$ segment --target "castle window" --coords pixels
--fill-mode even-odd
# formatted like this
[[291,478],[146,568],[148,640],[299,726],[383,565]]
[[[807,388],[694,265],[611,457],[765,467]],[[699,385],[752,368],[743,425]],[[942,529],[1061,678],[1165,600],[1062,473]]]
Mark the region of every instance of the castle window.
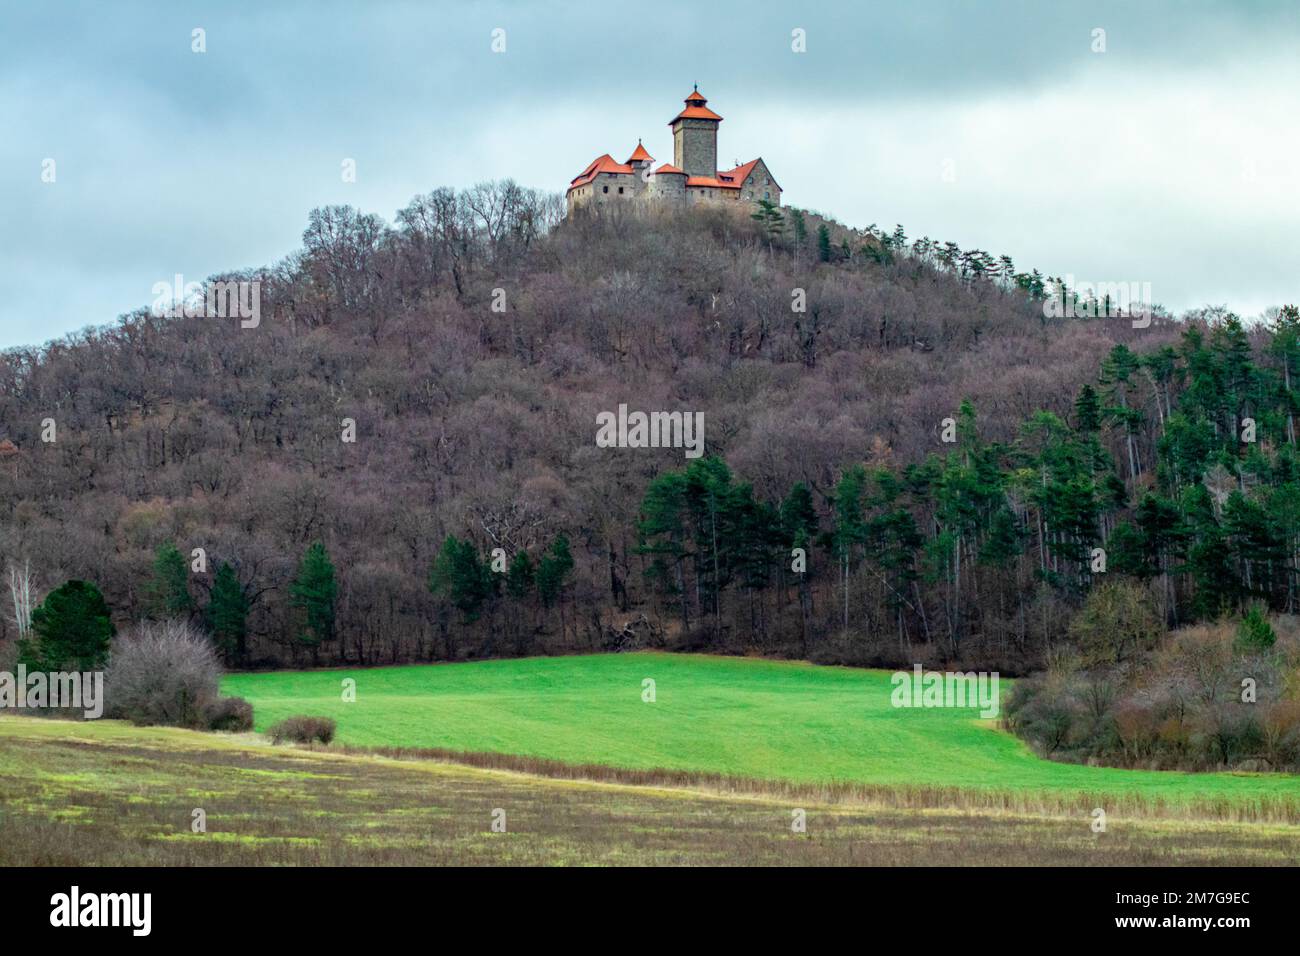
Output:
[[764,193],[764,199],[766,200],[770,200],[770,192],[766,191]]
[[609,186],[604,186],[603,189],[603,193],[607,194],[609,190]]
[[619,186],[618,191],[619,195],[624,193],[624,187]]

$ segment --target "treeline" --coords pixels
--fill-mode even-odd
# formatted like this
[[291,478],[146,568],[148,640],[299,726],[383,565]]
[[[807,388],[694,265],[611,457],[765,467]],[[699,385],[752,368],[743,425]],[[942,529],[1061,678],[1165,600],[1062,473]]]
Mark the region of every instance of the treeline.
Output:
[[[500,647],[490,643],[483,652],[523,653],[528,647],[529,612],[542,615],[558,605],[574,565],[567,538],[561,534],[535,563],[527,551],[517,551],[507,565],[503,548],[485,560],[471,541],[448,536],[428,572],[428,589],[441,600],[444,611],[452,607],[461,613],[457,622],[444,612],[439,617],[447,657],[456,657],[454,624],[473,624],[486,612],[492,615],[491,634],[505,637]],[[219,562],[207,588],[195,583],[207,580],[205,554],[198,548],[190,563],[171,540],[158,546],[151,573],[142,588],[145,595],[142,621],[190,625],[206,634],[212,647],[230,666],[249,666],[249,588],[258,586],[256,580],[243,585],[229,561]],[[19,632],[10,660],[41,670],[94,669],[108,661],[114,616],[95,583],[76,580],[61,584],[36,608],[24,607],[16,587],[12,589],[12,618]],[[289,587],[292,616],[289,649],[296,662],[308,654],[313,664],[336,653],[339,584],[336,569],[325,546],[315,541],[303,553]],[[510,599],[508,614],[501,602]]]
[[[982,660],[1050,643],[1094,584],[1122,576],[1150,585],[1163,625],[1173,626],[1259,605],[1294,614],[1300,570],[1300,470],[1295,441],[1294,365],[1300,356],[1300,311],[1281,309],[1255,354],[1240,319],[1232,315],[1188,323],[1180,342],[1141,356],[1117,344],[1102,363],[1096,382],[1082,384],[1068,417],[1042,410],[1028,418],[1010,443],[982,437],[973,405],[964,401],[946,426],[951,449],[906,466],[851,464],[819,502],[798,482],[783,499],[761,502],[718,461],[701,462],[653,481],[642,504],[641,550],[652,558],[646,575],[690,631],[693,617],[717,640],[734,627],[763,644],[771,621],[756,593],[796,589],[799,633],[806,642],[816,592],[824,608],[818,630],[835,645],[834,627],[881,659],[909,660],[919,643],[959,659],[968,640],[980,640]],[[722,612],[731,603],[748,608],[744,622]],[[889,633],[897,639],[893,653],[879,645]],[[789,597],[781,593],[770,602],[778,613]]]

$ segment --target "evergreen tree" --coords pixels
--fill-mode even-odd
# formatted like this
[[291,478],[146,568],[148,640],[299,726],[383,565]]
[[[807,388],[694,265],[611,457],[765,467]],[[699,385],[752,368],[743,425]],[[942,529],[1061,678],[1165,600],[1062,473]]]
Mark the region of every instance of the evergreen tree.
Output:
[[1100,430],[1102,422],[1102,412],[1100,402],[1096,392],[1091,385],[1084,383],[1075,402],[1075,411],[1076,415],[1075,430],[1083,435],[1093,435]]
[[315,542],[306,550],[290,588],[292,605],[302,613],[302,624],[298,634],[299,641],[309,647],[318,648],[321,643],[332,640],[335,634],[335,605],[337,594],[335,569],[323,544]]
[[536,576],[537,589],[544,606],[549,608],[556,602],[561,594],[567,577],[574,567],[574,561],[570,552],[568,538],[561,533],[554,541],[550,550],[539,560]]
[[495,580],[488,564],[484,562],[471,541],[460,542],[454,535],[448,535],[430,571],[429,586],[431,592],[445,598],[462,613],[467,624],[478,619],[484,605],[495,593]]
[[241,663],[246,662],[247,648],[246,644],[249,603],[233,567],[223,560],[217,567],[206,612],[207,624],[216,644],[230,657]]
[[793,225],[794,235],[796,244],[799,249],[803,249],[807,242],[807,227],[805,217],[802,211],[797,209],[791,209],[790,214]]
[[797,482],[791,489],[781,506],[780,513],[781,526],[790,547],[807,547],[816,538],[819,527],[819,520],[810,490],[803,482]]
[[818,257],[821,262],[828,262],[831,260],[832,248],[830,232],[828,226],[824,223],[818,226],[817,235]]
[[154,617],[165,618],[189,616],[196,607],[188,589],[188,569],[185,559],[174,543],[169,541],[160,544],[155,553],[152,576],[144,588],[149,599],[149,608]]
[[508,595],[516,600],[523,600],[532,592],[535,576],[533,563],[526,551],[521,550],[516,553],[506,573],[506,590]]
[[759,209],[750,216],[759,223],[768,239],[770,249],[774,240],[781,237],[784,231],[784,218],[778,206],[768,199],[758,200]]
[[109,610],[100,591],[94,584],[79,580],[70,580],[50,593],[31,614],[31,638],[18,641],[19,660],[31,670],[52,671],[87,671],[103,669],[108,657],[111,640],[115,633]]
[[1258,606],[1251,606],[1244,616],[1239,626],[1234,645],[1236,650],[1243,653],[1256,653],[1269,650],[1276,642],[1276,635],[1267,618]]

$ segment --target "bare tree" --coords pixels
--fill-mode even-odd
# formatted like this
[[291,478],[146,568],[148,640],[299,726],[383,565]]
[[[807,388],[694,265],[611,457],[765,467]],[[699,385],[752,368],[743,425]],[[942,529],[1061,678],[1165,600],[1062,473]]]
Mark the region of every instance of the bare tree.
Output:
[[12,611],[19,639],[25,639],[30,633],[32,605],[32,577],[30,569],[30,561],[25,560],[21,571],[12,564],[9,569],[9,581],[13,611]]

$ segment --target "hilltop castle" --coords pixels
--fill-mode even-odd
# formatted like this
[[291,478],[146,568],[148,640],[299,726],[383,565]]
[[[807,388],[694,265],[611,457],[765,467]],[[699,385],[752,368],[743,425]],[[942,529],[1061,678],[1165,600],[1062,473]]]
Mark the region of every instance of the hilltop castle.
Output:
[[618,203],[640,201],[688,203],[708,201],[757,203],[766,199],[780,206],[781,189],[760,157],[726,171],[717,169],[717,133],[722,117],[706,106],[707,100],[696,87],[685,100],[685,107],[669,124],[673,132],[674,156],[672,164],[665,163],[652,170],[654,159],[640,142],[625,163],[618,163],[608,153],[596,158],[570,184],[567,191],[568,213],[591,203]]

